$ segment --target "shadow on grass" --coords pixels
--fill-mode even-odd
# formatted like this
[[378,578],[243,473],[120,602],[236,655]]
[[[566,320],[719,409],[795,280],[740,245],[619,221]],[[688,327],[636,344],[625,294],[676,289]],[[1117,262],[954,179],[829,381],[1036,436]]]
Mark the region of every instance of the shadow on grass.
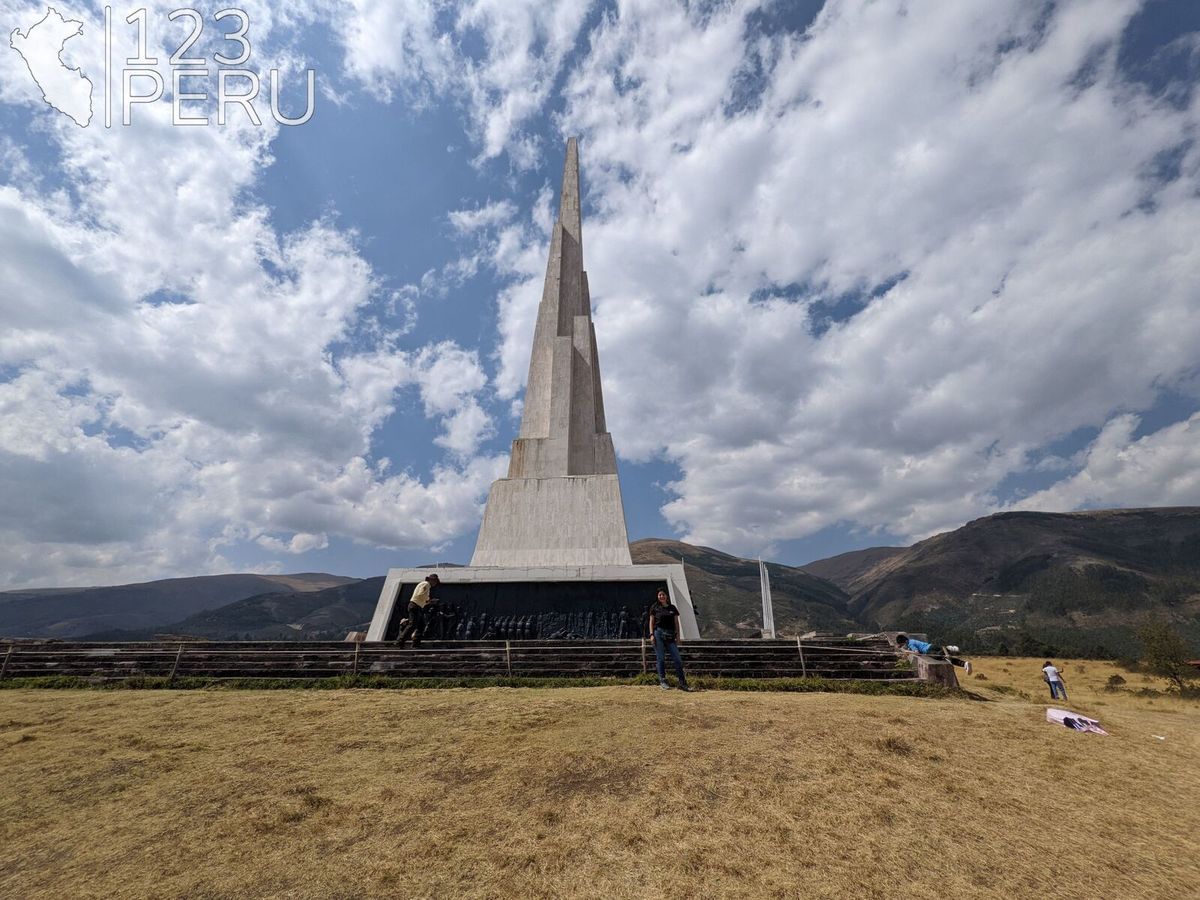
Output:
[[[505,687],[510,688],[554,688],[658,685],[655,675],[644,674],[632,678],[574,677],[399,678],[376,675],[350,675],[325,678],[231,678],[227,679],[184,677],[175,678],[142,676],[110,680],[77,676],[51,676],[0,679],[0,689],[121,690],[301,690],[380,689],[396,690]],[[811,678],[732,678],[696,676],[689,680],[694,690],[807,693],[813,692],[965,699],[985,699],[967,691],[916,681],[900,682]]]

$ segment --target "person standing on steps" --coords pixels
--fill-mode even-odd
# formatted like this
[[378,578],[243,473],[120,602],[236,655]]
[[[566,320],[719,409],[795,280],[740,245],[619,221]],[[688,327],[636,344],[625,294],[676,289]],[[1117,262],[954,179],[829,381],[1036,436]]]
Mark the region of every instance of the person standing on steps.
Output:
[[1046,660],[1042,670],[1044,679],[1048,684],[1052,699],[1068,700],[1064,682],[1060,671],[1050,660]]
[[414,649],[420,645],[425,630],[427,606],[437,601],[433,593],[441,581],[437,574],[430,574],[416,586],[410,599],[407,612],[408,620],[398,639],[398,646],[403,647],[411,635]]
[[654,643],[660,690],[670,690],[665,673],[665,656],[669,651],[679,682],[680,690],[690,692],[678,646],[680,635],[680,614],[678,608],[670,602],[668,592],[664,589],[659,589],[656,596],[656,602],[652,605],[649,617],[650,635]]

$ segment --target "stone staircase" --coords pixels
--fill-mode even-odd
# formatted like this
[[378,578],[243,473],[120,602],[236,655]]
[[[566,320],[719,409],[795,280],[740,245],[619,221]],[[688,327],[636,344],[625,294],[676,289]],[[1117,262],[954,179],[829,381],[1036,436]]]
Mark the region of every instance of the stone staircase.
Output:
[[[411,678],[516,677],[632,677],[655,669],[654,649],[650,641],[628,640],[427,641],[419,648],[398,648],[394,643],[294,642],[178,642],[97,643],[23,640],[0,642],[0,679],[63,675],[112,680],[142,676],[226,678],[320,678],[352,674]],[[766,678],[820,677],[829,679],[916,680],[913,669],[896,669],[897,656],[885,641],[824,638],[813,640],[694,640],[679,645],[689,675]]]

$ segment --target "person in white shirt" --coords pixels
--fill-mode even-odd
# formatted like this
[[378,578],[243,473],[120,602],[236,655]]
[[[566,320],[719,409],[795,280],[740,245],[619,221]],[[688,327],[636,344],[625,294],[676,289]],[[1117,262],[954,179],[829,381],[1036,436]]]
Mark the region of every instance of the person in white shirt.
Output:
[[1060,671],[1050,660],[1046,660],[1042,670],[1044,679],[1048,684],[1052,699],[1058,699],[1067,700],[1067,695]]
[[432,593],[440,582],[439,576],[431,573],[426,579],[418,583],[412,594],[407,611],[407,624],[399,636],[399,646],[402,647],[411,636],[414,648],[419,646],[425,630],[425,623],[426,607],[431,603],[435,603],[436,599]]

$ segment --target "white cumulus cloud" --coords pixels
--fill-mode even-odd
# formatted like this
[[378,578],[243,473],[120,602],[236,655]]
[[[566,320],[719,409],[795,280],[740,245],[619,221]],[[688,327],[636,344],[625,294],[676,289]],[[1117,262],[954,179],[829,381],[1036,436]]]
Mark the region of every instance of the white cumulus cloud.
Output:
[[[359,236],[324,219],[281,233],[248,191],[270,161],[275,125],[188,129],[172,127],[167,104],[139,108],[134,126],[106,131],[50,119],[47,133],[65,160],[62,174],[72,193],[21,180],[0,187],[0,289],[5,327],[0,332],[0,367],[15,374],[0,386],[0,585],[97,583],[227,570],[229,547],[256,540],[265,549],[293,554],[324,548],[334,535],[385,547],[435,547],[475,526],[484,492],[503,461],[474,455],[491,422],[478,401],[487,380],[476,355],[447,340],[424,346],[409,336],[410,321],[391,328],[377,310],[404,302],[385,290],[359,250]],[[422,475],[379,456],[376,432],[393,415],[428,417],[440,425],[447,458]],[[272,13],[254,8],[258,64],[295,64],[286,47],[270,42]],[[9,148],[10,172],[21,173],[20,156]],[[84,68],[100,70],[94,55]]]
[[[843,521],[917,538],[1002,507],[1001,484],[1034,468],[1037,448],[1154,403],[1160,391],[1193,378],[1200,339],[1200,286],[1197,100],[1164,102],[1117,67],[1122,33],[1141,5],[1133,0],[1078,0],[1062,3],[845,2],[828,5],[804,34],[756,32],[753,3],[699,9],[643,0],[606,15],[565,84],[564,130],[579,134],[589,206],[584,245],[595,307],[609,422],[619,451],[629,459],[668,458],[681,467],[664,514],[689,539],[751,552]],[[501,300],[500,392],[515,398],[523,382],[540,272],[534,264],[542,239],[532,228],[500,261],[514,281]],[[1191,496],[1181,489],[1150,492],[1156,502]],[[1179,159],[1175,177],[1157,174],[1168,156]],[[1112,502],[1139,502],[1129,493],[1112,492]]]

